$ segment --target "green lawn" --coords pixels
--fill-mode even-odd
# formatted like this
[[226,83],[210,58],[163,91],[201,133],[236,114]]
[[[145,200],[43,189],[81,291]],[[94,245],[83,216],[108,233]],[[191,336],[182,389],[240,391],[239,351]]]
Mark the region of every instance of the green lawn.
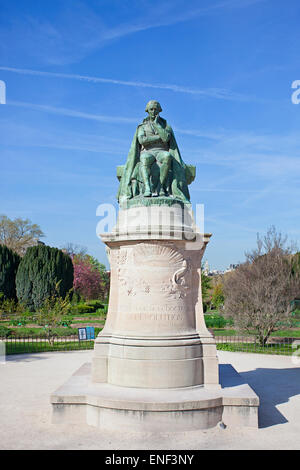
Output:
[[10,341],[6,342],[6,354],[9,355],[13,354],[32,353],[42,352],[57,351],[63,351],[80,350],[93,349],[94,345],[94,340],[84,341],[55,342],[53,346],[47,341],[36,342],[32,342],[22,341],[18,342]]
[[[213,331],[215,336],[252,336],[255,334],[254,331],[250,333],[242,332],[233,329],[217,328],[211,328]],[[271,337],[275,337],[300,338],[300,327],[299,329],[289,330],[282,330],[274,331],[271,335]]]
[[[6,342],[6,355],[29,353],[33,353],[55,351],[63,351],[82,350],[93,349],[94,345],[94,340],[86,341],[55,341],[54,345],[52,345],[47,341],[15,341],[11,340]],[[263,347],[257,344],[241,342],[226,342],[222,343],[217,343],[217,349],[219,350],[236,352],[259,353],[267,354],[292,355],[295,351],[291,344],[268,344]]]
[[277,337],[275,336],[284,337],[300,337],[300,328],[296,329],[290,330],[279,330],[272,333],[272,336]]
[[238,335],[238,332],[232,329],[218,328],[211,328],[211,330],[213,330],[215,336],[233,336]]
[[250,343],[244,343],[240,342],[236,343],[233,343],[217,343],[217,349],[219,350],[237,352],[260,353],[264,354],[291,355],[295,352],[295,348],[293,348],[291,344],[267,344],[264,346],[260,346],[256,344]]
[[105,320],[104,318],[97,319],[93,319],[89,318],[90,319],[80,319],[82,320],[77,319],[72,321],[72,324],[87,324],[85,325],[94,324],[102,324],[106,321]]

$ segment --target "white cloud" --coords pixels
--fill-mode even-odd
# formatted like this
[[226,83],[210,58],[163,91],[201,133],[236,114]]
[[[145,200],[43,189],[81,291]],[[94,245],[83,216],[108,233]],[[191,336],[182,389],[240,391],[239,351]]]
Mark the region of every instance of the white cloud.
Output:
[[11,100],[7,102],[8,106],[22,107],[34,110],[47,112],[48,113],[55,114],[72,117],[93,120],[102,122],[113,123],[136,123],[136,119],[123,117],[94,114],[79,111],[61,107],[56,107],[49,105],[44,105],[25,102],[15,101]]
[[233,92],[223,88],[205,88],[203,89],[177,85],[176,84],[156,83],[150,83],[139,81],[128,81],[116,79],[88,76],[77,74],[70,74],[49,72],[19,68],[0,66],[0,70],[26,75],[39,76],[54,78],[77,80],[95,83],[109,84],[139,88],[146,88],[168,90],[177,93],[181,93],[199,96],[224,100],[243,101],[257,101],[257,97]]

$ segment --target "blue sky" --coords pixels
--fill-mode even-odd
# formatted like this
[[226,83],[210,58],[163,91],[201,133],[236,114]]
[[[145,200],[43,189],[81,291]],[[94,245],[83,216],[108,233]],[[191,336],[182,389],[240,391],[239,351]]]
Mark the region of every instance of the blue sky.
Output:
[[205,256],[212,268],[221,269],[243,260],[245,251],[255,246],[257,232],[264,234],[271,225],[299,243],[300,149],[300,106],[292,103],[292,81],[300,79],[299,30],[300,4],[297,0],[166,0],[50,0],[0,0],[0,79],[6,83],[6,105],[0,105],[0,144],[1,166],[0,213],[12,217],[28,218],[42,227],[47,245],[60,247],[69,242],[87,247],[88,252],[107,264],[104,246],[96,236],[96,207],[102,203],[116,203],[117,188],[116,166],[125,162],[136,126],[144,117],[145,104],[151,99],[160,100],[164,116],[173,128],[184,161],[197,166],[197,178],[190,188],[193,205],[205,204],[205,231],[213,234]]

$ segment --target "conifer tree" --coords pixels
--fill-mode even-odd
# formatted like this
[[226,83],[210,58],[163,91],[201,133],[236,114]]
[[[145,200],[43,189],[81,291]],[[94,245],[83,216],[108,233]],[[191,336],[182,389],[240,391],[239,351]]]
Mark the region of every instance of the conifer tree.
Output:
[[5,299],[16,299],[16,289],[15,280],[18,267],[21,259],[19,255],[6,246],[0,244],[0,293],[2,293]]
[[60,250],[55,248],[44,245],[39,245],[28,248],[25,255],[21,261],[16,276],[16,288],[18,300],[27,306],[30,310],[37,310],[42,306],[46,299],[52,296],[55,292],[55,287],[59,281],[59,294],[63,299],[73,286],[73,264],[71,258]]

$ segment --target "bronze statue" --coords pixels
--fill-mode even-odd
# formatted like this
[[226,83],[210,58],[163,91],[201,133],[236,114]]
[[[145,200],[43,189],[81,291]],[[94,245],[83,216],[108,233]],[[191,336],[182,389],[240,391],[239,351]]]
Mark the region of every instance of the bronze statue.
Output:
[[152,100],[146,104],[146,111],[149,116],[138,126],[132,142],[125,166],[118,166],[118,177],[120,181],[118,196],[119,203],[137,197],[149,198],[158,196],[161,198],[172,198],[185,203],[190,203],[190,198],[188,186],[193,180],[195,176],[195,167],[185,164],[182,159],[175,138],[172,128],[167,124],[166,120],[160,117],[159,114],[162,110],[159,102]]

